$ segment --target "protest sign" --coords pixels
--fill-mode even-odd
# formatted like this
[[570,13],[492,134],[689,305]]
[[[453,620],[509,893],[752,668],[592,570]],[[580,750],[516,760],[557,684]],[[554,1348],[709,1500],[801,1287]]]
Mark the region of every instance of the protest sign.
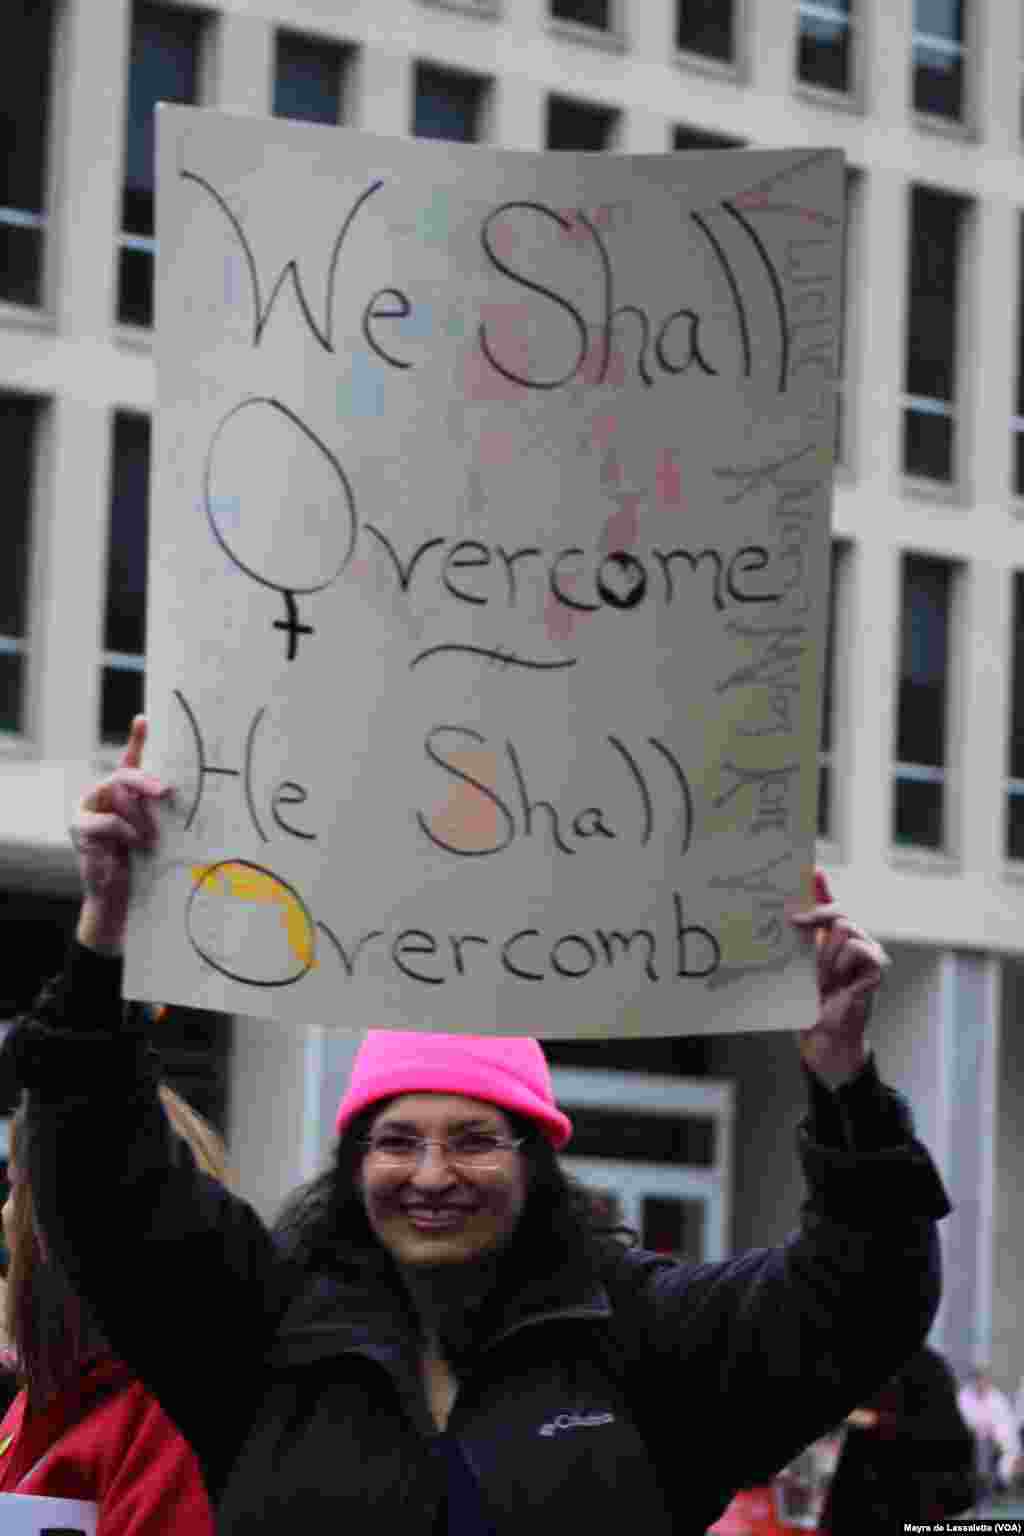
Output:
[[811,965],[785,914],[807,896],[813,851],[843,226],[842,157],[831,151],[722,152],[700,156],[536,155],[404,140],[178,108],[160,108],[158,156],[157,414],[152,485],[147,704],[152,730],[148,765],[177,787],[158,858],[142,868],[128,941],[127,993],[289,1021],[555,1035],[639,1035],[802,1025],[812,1009]]
[[98,1505],[91,1502],[28,1495],[2,1494],[0,1498],[0,1528],[5,1536],[96,1536],[98,1519]]

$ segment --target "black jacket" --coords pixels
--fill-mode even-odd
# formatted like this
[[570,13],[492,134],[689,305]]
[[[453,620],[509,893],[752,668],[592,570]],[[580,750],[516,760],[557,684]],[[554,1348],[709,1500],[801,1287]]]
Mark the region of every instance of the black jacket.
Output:
[[868,1531],[899,1530],[902,1522],[939,1522],[945,1517],[962,1513],[974,1502],[974,1438],[958,1409],[956,1380],[946,1361],[936,1352],[925,1347],[907,1361],[898,1374],[865,1406],[874,1410],[878,1418],[874,1427],[849,1427],[821,1523],[828,1536],[859,1536]]
[[[810,1192],[800,1233],[783,1246],[696,1268],[641,1252],[625,1253],[596,1275],[573,1269],[544,1274],[510,1306],[462,1379],[449,1425],[478,1481],[497,1536],[563,1536],[568,1529],[619,1533],[633,1526],[648,1536],[705,1531],[736,1487],[760,1482],[869,1395],[921,1344],[939,1302],[936,1220],[949,1209],[929,1155],[912,1137],[907,1109],[870,1071],[843,1097],[818,1092],[819,1110],[799,1135]],[[193,1444],[202,1462],[225,1536],[331,1536],[368,1530],[430,1536],[445,1488],[445,1465],[420,1381],[415,1327],[397,1292],[334,1274],[304,1274],[280,1252],[251,1208],[197,1173],[187,1150],[168,1134],[143,1036],[120,1017],[118,965],[77,950],[65,981],[9,1042],[30,1095],[31,1178],[41,1227],[120,1355],[131,1363]]]

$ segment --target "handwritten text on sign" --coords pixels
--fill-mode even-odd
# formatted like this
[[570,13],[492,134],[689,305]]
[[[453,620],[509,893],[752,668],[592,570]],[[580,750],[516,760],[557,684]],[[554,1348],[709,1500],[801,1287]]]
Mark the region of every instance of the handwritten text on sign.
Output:
[[805,894],[814,834],[819,673],[825,610],[842,218],[841,162],[835,153],[741,152],[701,156],[537,156],[405,141],[179,109],[161,109],[158,185],[158,414],[153,473],[148,681],[152,767],[177,787],[158,858],[142,872],[129,949],[129,993],[287,1020],[549,1034],[654,1034],[803,1024],[811,1005],[811,976],[785,914]]

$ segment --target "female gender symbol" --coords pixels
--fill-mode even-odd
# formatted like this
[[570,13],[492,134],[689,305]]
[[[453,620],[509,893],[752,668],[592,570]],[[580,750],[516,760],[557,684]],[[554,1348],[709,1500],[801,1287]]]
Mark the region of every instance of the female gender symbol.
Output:
[[[217,426],[207,453],[204,472],[205,512],[214,539],[236,567],[253,580],[283,595],[287,616],[272,626],[287,632],[287,660],[296,658],[298,636],[314,633],[311,626],[299,623],[296,595],[310,595],[331,586],[348,563],[354,551],[358,529],[354,493],[341,464],[322,441],[293,411],[273,397],[248,397],[232,408]],[[216,493],[217,480],[245,488],[245,502],[256,511],[241,519],[239,498]],[[331,510],[340,486],[346,513],[339,519]],[[270,566],[278,566],[276,578],[267,573]]]

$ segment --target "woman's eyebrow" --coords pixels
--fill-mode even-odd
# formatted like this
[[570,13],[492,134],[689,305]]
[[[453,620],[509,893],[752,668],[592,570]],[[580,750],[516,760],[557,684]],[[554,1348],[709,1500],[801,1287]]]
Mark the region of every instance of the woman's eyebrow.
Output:
[[[449,1134],[471,1129],[484,1129],[497,1132],[500,1128],[496,1123],[484,1117],[471,1118],[448,1122],[444,1129]],[[381,1130],[396,1131],[417,1135],[423,1135],[421,1127],[410,1121],[388,1119],[379,1122],[375,1129]]]

